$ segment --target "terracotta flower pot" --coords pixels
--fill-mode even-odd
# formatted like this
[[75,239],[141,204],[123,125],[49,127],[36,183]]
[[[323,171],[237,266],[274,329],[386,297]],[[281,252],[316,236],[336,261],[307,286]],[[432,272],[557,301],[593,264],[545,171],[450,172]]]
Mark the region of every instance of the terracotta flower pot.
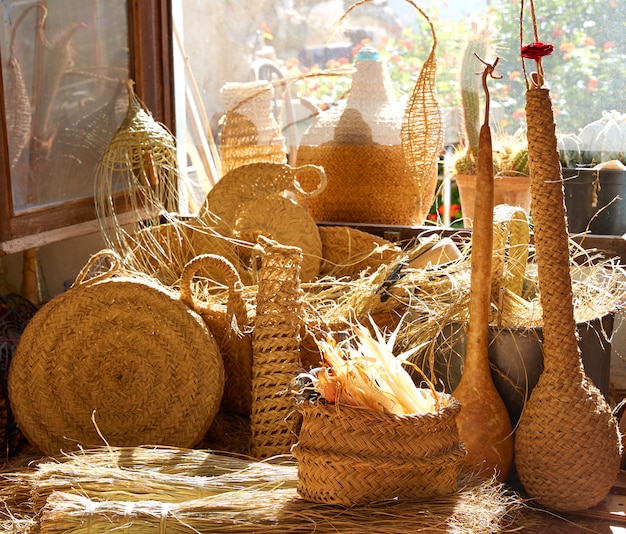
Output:
[[[523,208],[530,215],[530,177],[522,175],[515,176],[498,176],[494,177],[494,205],[506,204]],[[458,174],[455,177],[459,192],[461,203],[461,207],[464,218],[464,227],[471,227],[474,213],[474,207],[476,191],[475,186],[476,175]]]

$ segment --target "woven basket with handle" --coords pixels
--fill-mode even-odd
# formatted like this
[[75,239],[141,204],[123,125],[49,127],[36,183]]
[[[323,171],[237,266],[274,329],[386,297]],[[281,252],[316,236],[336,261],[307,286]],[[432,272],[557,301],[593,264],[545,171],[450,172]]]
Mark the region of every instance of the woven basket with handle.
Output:
[[[226,376],[222,406],[225,410],[242,415],[250,415],[251,403],[252,353],[252,325],[245,302],[242,297],[243,284],[234,265],[225,258],[214,254],[203,254],[193,259],[185,266],[181,278],[181,300],[198,313],[204,320],[217,341],[223,358]],[[218,299],[201,301],[194,297],[193,288],[193,277],[205,270],[219,274],[219,282],[224,282],[228,289],[228,301],[225,305]]]
[[[24,330],[9,372],[9,396],[17,424],[28,440],[45,454],[56,455],[61,450],[101,446],[104,441],[113,446],[163,445],[190,448],[203,437],[217,412],[223,392],[224,370],[217,343],[200,317],[181,302],[177,295],[145,277],[122,272],[119,257],[109,251],[103,251],[91,258],[71,288],[42,307]],[[92,268],[105,256],[111,260],[110,269],[91,277]]]

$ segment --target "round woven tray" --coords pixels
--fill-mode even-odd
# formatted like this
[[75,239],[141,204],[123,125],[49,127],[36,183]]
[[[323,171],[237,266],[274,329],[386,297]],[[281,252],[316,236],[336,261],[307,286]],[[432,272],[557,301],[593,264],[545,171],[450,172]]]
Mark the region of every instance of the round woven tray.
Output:
[[104,441],[113,446],[163,445],[178,447],[191,447],[203,437],[218,410],[224,386],[224,369],[216,342],[200,317],[181,302],[176,295],[146,278],[131,277],[114,268],[87,281],[82,278],[90,270],[87,266],[73,287],[41,308],[26,327],[14,356],[9,374],[9,398],[19,428],[32,444],[48,455],[56,455],[61,450],[102,446]]
[[459,441],[456,419],[461,405],[454,399],[446,396],[449,403],[436,412],[421,415],[399,416],[351,406],[304,402],[297,406],[303,420],[298,442],[291,450],[298,461],[298,493],[307,500],[327,504],[354,505],[389,499],[420,500],[449,494],[457,490],[457,478],[466,453]]

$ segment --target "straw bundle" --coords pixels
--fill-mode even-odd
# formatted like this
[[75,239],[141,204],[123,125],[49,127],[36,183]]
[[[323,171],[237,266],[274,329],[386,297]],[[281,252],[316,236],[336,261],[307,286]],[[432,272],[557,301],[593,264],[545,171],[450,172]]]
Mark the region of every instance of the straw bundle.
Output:
[[38,497],[29,513],[11,507],[0,511],[0,526],[14,533],[30,527],[40,532],[57,533],[65,532],[86,533],[125,529],[131,532],[210,532],[239,533],[260,532],[303,533],[358,532],[395,533],[404,531],[433,533],[446,532],[488,533],[508,531],[522,507],[519,499],[491,481],[479,484],[467,477],[453,494],[421,502],[383,501],[364,507],[345,508],[307,502],[297,495],[297,467],[290,457],[282,461],[258,462],[197,450],[150,448],[94,449],[40,463],[32,472],[11,472],[2,490],[9,492],[19,482]]
[[[543,69],[540,56],[537,60],[537,71],[527,83],[526,102],[532,203],[534,216],[537,263],[541,294],[544,341],[544,370],[527,403],[518,427],[516,445],[516,464],[520,479],[529,495],[548,508],[566,511],[582,510],[595,505],[606,496],[616,479],[620,466],[622,447],[617,422],[603,396],[585,375],[577,343],[574,304],[570,274],[563,183],[558,153],[553,111],[549,91],[544,85]],[[545,46],[538,42],[533,0],[531,0],[535,41],[533,47]]]
[[294,461],[289,458],[281,461],[259,462],[201,450],[150,447],[124,447],[120,448],[103,448],[83,451],[39,463],[30,471],[5,473],[0,487],[0,494],[12,510],[24,514],[39,514],[52,494],[56,492],[77,492],[98,500],[137,502],[144,501],[157,501],[163,503],[175,503],[233,492],[246,488],[295,488],[297,484],[294,475]]
[[250,276],[240,260],[236,242],[220,234],[212,227],[196,219],[182,219],[178,217],[168,215],[164,223],[148,226],[129,236],[128,240],[132,243],[132,248],[124,258],[124,262],[130,269],[145,273],[156,278],[164,285],[171,286],[178,284],[185,265],[194,258],[203,254],[213,254],[220,255],[235,266],[240,277],[248,283]]
[[110,252],[103,251],[91,259],[79,275],[73,287],[41,308],[25,329],[12,362],[9,375],[9,394],[12,408],[20,428],[31,443],[44,453],[53,455],[64,449],[95,446],[105,441],[114,445],[158,444],[187,447],[196,444],[206,432],[218,408],[223,389],[223,367],[217,344],[200,317],[187,308],[174,293],[139,275],[123,272],[117,258],[108,272],[86,279],[92,265],[104,255],[115,258]]
[[252,381],[251,446],[253,456],[261,458],[288,453],[296,437],[285,420],[293,410],[292,398],[284,394],[301,365],[300,357],[302,294],[300,286],[300,274],[302,254],[299,248],[285,246],[260,237],[260,244],[263,248],[262,268],[260,272],[255,322],[253,336],[253,372]]
[[144,501],[134,504],[116,501],[95,501],[79,495],[60,493],[53,494],[42,514],[40,524],[42,534],[64,533],[70,531],[77,534],[113,529],[126,529],[130,532],[178,532],[247,533],[251,532],[310,533],[351,533],[370,532],[380,534],[395,534],[402,531],[417,531],[426,533],[455,532],[489,533],[505,531],[510,521],[505,515],[518,505],[514,498],[508,497],[499,489],[486,487],[469,489],[447,500],[430,502],[422,505],[387,503],[367,507],[342,510],[300,500],[294,489],[251,490],[229,493],[220,496],[169,505],[164,503]]
[[125,212],[130,212],[141,219],[158,223],[161,212],[178,212],[180,207],[178,204],[180,180],[176,154],[176,144],[173,135],[161,124],[155,121],[143,107],[133,90],[133,81],[127,81],[128,109],[126,115],[113,138],[109,143],[96,169],[95,184],[96,211],[106,245],[123,256],[133,248],[133,240],[129,239],[127,230],[123,228],[118,215]]

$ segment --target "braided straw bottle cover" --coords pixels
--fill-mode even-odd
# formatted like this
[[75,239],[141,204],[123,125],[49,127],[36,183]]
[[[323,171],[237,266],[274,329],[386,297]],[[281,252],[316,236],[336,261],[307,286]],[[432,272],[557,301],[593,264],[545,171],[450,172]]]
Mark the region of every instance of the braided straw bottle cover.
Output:
[[544,355],[544,369],[524,409],[516,434],[515,462],[520,480],[531,497],[550,509],[561,511],[583,510],[598,504],[609,492],[617,477],[621,458],[621,442],[616,420],[602,394],[585,375],[579,353],[574,315],[563,187],[550,94],[546,88],[536,85],[526,92],[526,106],[531,177],[531,192],[540,295],[543,311]]

